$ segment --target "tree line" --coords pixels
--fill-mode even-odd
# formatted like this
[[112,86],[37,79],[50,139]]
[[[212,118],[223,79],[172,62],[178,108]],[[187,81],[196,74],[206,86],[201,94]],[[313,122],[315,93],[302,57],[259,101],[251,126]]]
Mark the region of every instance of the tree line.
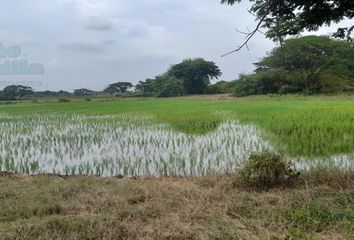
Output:
[[65,97],[72,96],[85,97],[97,95],[107,95],[163,97],[171,97],[198,94],[215,94],[232,93],[239,97],[252,95],[275,94],[292,94],[296,93],[307,94],[326,94],[350,92],[354,92],[354,43],[346,41],[334,39],[327,36],[308,36],[288,39],[284,41],[282,45],[275,48],[263,58],[255,64],[256,70],[250,74],[240,74],[238,79],[231,81],[221,81],[211,84],[211,79],[218,79],[221,75],[221,71],[215,63],[201,58],[186,59],[179,63],[171,66],[166,72],[159,75],[139,82],[135,86],[130,82],[117,82],[109,85],[101,91],[94,91],[86,88],[76,89],[71,93],[63,90],[58,92],[50,91],[35,92],[32,88],[19,85],[7,86],[0,93],[0,100],[12,100],[21,99],[27,96],[42,97],[50,96],[59,97]]
[[[285,1],[273,0],[247,0],[252,3],[250,10],[258,22],[256,28],[247,32],[238,31],[245,35],[245,42],[240,46],[226,55],[239,51],[244,47],[248,47],[248,41],[262,28],[266,29],[265,36],[281,44],[255,65],[257,68],[253,74],[241,74],[237,80],[229,82],[221,81],[211,85],[209,81],[222,75],[220,69],[213,63],[200,58],[194,59],[186,59],[182,63],[172,66],[167,72],[152,79],[141,80],[135,87],[135,94],[146,96],[168,97],[195,94],[228,93],[232,91],[237,96],[280,93],[278,94],[297,93],[315,94],[320,93],[354,92],[354,49],[353,40],[354,26],[340,27],[332,36],[338,39],[342,39],[348,42],[335,40],[328,37],[320,37],[312,36],[300,38],[285,39],[289,36],[298,36],[303,30],[315,31],[324,25],[330,25],[331,23],[354,18],[354,0],[289,0]],[[58,92],[51,91],[35,92],[30,87],[18,85],[7,86],[0,93],[0,100],[10,100],[21,99],[26,96],[89,96],[97,94],[126,94],[134,85],[129,82],[118,82],[108,86],[101,92],[97,92],[84,88],[75,90],[71,93],[62,90]],[[221,0],[221,3],[232,5],[242,2],[246,0]]]
[[197,58],[193,59],[186,59],[180,63],[171,66],[168,71],[152,79],[148,79],[141,81],[135,86],[130,82],[117,82],[109,85],[101,91],[96,91],[85,88],[76,89],[72,92],[62,91],[35,91],[30,87],[19,85],[13,85],[5,87],[0,93],[0,100],[18,100],[28,96],[41,97],[68,97],[73,96],[82,97],[86,97],[98,95],[114,95],[139,96],[166,97],[170,97],[194,94],[222,93],[231,92],[231,88],[228,88],[228,82],[224,81],[221,81],[214,85],[210,84],[211,79],[221,77],[221,72],[218,66],[214,62],[205,60],[201,58]]

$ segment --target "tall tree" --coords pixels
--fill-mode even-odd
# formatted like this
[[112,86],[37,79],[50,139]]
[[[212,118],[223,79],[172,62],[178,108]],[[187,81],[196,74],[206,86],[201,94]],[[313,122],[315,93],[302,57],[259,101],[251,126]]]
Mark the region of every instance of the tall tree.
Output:
[[353,44],[345,41],[332,39],[328,37],[308,36],[306,37],[289,39],[285,41],[282,47],[276,47],[271,53],[256,64],[257,68],[254,74],[248,75],[242,75],[235,85],[235,94],[238,96],[280,93],[278,94],[297,93],[301,92],[306,94],[321,93],[327,93],[350,92],[354,90],[354,51]]
[[1,95],[1,99],[6,100],[13,100],[20,99],[27,95],[30,95],[34,93],[32,88],[30,87],[19,85],[11,85],[4,88]]
[[168,70],[167,74],[176,78],[183,80],[184,90],[185,94],[205,94],[207,91],[211,79],[221,77],[221,71],[215,63],[210,61],[206,61],[200,57],[195,59],[186,59],[181,63],[174,65]]
[[128,89],[133,87],[133,84],[129,82],[118,82],[116,83],[110,84],[106,89],[105,87],[104,92],[111,94],[120,93],[125,93],[129,90]]
[[353,62],[354,58],[354,50],[351,44],[341,41],[336,41],[324,36],[320,37],[316,36],[308,36],[306,37],[291,39],[285,41],[282,47],[278,47],[273,50],[270,55],[264,58],[258,63],[257,62],[258,69],[263,69],[263,71],[267,71],[269,69],[282,69],[293,75],[296,74],[301,81],[300,82],[303,88],[309,92],[315,92],[320,90],[321,86],[320,81],[322,75],[326,74],[340,76],[347,78],[354,74],[354,66]]

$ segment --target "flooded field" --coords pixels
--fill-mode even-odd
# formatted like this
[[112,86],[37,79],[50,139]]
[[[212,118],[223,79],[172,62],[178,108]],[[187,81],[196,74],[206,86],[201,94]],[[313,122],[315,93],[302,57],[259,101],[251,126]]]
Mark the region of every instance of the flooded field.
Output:
[[104,176],[125,175],[176,175],[180,176],[195,175],[204,175],[208,173],[233,171],[246,159],[250,153],[272,148],[270,143],[262,139],[260,132],[254,125],[243,125],[234,120],[227,120],[218,127],[215,131],[202,135],[187,134],[176,131],[166,124],[156,124],[152,117],[132,115],[118,115],[96,116],[43,114],[39,116],[22,116],[12,117],[8,115],[0,116],[3,121],[0,125],[1,129],[0,134],[0,170],[32,174],[41,173],[51,173],[67,175],[83,174]]
[[[186,133],[178,130],[167,123],[160,123],[153,114],[133,114],[129,113],[104,115],[72,114],[65,113],[43,112],[36,114],[0,114],[0,171],[30,174],[47,173],[64,175],[133,176],[149,175],[160,176],[198,176],[216,173],[232,172],[239,168],[248,158],[251,153],[260,152],[264,150],[283,151],[279,146],[270,140],[269,133],[256,125],[243,123],[230,117],[227,113],[219,112],[213,113],[218,117],[222,116],[223,120],[214,130],[201,134]],[[346,168],[353,168],[354,158],[352,154],[335,154],[328,156],[304,157],[300,156],[290,158],[300,170],[321,166],[334,166]]]

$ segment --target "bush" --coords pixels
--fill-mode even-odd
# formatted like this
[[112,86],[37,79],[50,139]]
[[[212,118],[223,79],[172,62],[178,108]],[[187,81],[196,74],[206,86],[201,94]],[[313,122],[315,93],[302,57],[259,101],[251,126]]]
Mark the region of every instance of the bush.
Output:
[[248,161],[245,165],[237,174],[235,183],[246,187],[262,189],[267,189],[275,187],[283,186],[292,184],[299,174],[294,171],[294,168],[291,163],[287,163],[285,158],[283,155],[275,153],[271,151],[265,151],[261,153],[255,153],[251,155]]
[[59,98],[58,101],[59,102],[65,103],[66,102],[70,102],[70,100],[65,98]]
[[249,75],[241,74],[239,78],[240,79],[236,81],[234,87],[234,95],[237,97],[241,97],[253,95],[257,95],[258,94],[257,89],[258,84],[256,80],[253,77],[253,75]]
[[321,85],[321,92],[324,93],[330,94],[335,93],[343,92],[345,88],[346,84],[346,82],[340,77],[336,75],[324,74],[326,75],[322,75],[320,79]]
[[346,85],[343,90],[343,92],[348,93],[354,93],[354,84],[353,86],[349,85]]
[[234,88],[235,82],[219,81],[217,83],[209,85],[208,87],[207,94],[229,94],[233,92],[234,90]]
[[260,71],[250,75],[241,74],[238,80],[235,82],[234,93],[238,97],[254,95],[277,94],[297,93],[302,91],[301,87],[298,86],[299,78],[297,74],[287,71],[279,69],[272,69]]
[[184,95],[183,82],[183,81],[174,77],[166,76],[161,76],[156,78],[157,83],[159,86],[157,90],[158,94],[156,95],[159,97],[173,97],[180,96]]
[[283,85],[283,87],[282,85],[278,91],[278,94],[284,95],[287,94],[292,94],[301,92],[301,89],[299,87],[291,85]]

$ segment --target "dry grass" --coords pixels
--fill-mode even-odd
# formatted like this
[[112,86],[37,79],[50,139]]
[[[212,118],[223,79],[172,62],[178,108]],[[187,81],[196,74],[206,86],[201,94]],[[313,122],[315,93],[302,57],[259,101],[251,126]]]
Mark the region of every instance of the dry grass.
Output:
[[195,178],[141,178],[129,179],[85,177],[61,177],[45,175],[32,177],[16,175],[0,175],[0,239],[170,239],[354,239],[354,173],[347,173],[338,178],[338,174],[331,178],[322,177],[320,184],[314,180],[319,177],[314,173],[302,175],[303,183],[291,189],[278,189],[261,192],[251,192],[231,187],[233,176],[214,176]]

